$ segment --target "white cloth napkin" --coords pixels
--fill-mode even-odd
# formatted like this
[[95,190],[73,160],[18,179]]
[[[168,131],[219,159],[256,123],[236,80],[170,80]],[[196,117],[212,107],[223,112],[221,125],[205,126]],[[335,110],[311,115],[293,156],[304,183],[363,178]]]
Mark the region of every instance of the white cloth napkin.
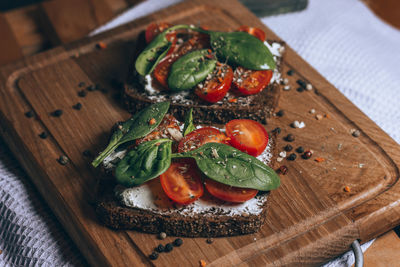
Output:
[[[400,143],[400,104],[400,97],[396,90],[400,83],[400,32],[382,22],[360,2],[355,0],[336,0],[326,1],[310,0],[309,7],[305,11],[261,19],[265,24],[273,30],[373,120],[395,140]],[[0,266],[81,266],[86,264],[82,257],[35,189],[4,144],[0,141],[0,251]],[[161,1],[149,0],[134,7],[92,33],[95,34],[112,28],[180,1],[176,0],[167,0]],[[353,253],[347,253],[327,265],[330,266],[350,266],[354,261]],[[362,245],[364,251],[372,242]]]

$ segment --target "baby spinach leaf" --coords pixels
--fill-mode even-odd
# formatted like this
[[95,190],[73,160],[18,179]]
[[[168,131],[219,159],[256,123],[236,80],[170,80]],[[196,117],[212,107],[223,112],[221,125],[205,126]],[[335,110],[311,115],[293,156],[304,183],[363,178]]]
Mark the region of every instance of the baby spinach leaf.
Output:
[[212,47],[217,53],[218,58],[222,61],[227,61],[230,65],[239,66],[253,70],[262,70],[275,69],[275,62],[272,54],[266,46],[257,38],[245,32],[210,32],[210,42]]
[[139,185],[158,176],[163,173],[169,168],[171,161],[172,140],[166,139],[159,139],[142,143],[134,149],[128,152],[126,156],[119,162],[115,170],[115,175],[117,182],[127,187],[130,187]]
[[201,82],[206,79],[207,75],[213,71],[216,65],[216,59],[205,57],[208,53],[207,49],[204,49],[191,52],[183,56],[173,63],[169,74],[168,81],[169,88],[174,91],[188,90],[192,88]]
[[171,27],[166,30],[155,37],[153,41],[141,52],[136,60],[135,65],[136,70],[140,75],[144,76],[151,73],[159,62],[164,58],[170,48],[172,44],[166,37],[169,32],[179,29],[190,28],[190,26],[186,25],[178,25]]
[[[145,136],[153,131],[160,123],[169,109],[170,102],[160,102],[151,105],[145,108],[138,112],[129,119],[121,124],[112,135],[109,143],[105,150],[100,153],[99,155],[92,163],[93,166],[96,167],[109,155],[120,145],[134,140]],[[151,119],[155,119],[154,123],[150,123]]]
[[196,129],[193,123],[193,108],[189,108],[191,109],[186,113],[184,122],[183,135],[184,136],[185,136]]
[[208,143],[194,150],[182,153],[172,154],[172,158],[182,158],[189,157],[194,159],[202,173],[211,179],[231,186],[256,189],[264,191],[275,189],[280,186],[280,179],[273,169],[272,169],[256,158],[227,145],[219,143]]

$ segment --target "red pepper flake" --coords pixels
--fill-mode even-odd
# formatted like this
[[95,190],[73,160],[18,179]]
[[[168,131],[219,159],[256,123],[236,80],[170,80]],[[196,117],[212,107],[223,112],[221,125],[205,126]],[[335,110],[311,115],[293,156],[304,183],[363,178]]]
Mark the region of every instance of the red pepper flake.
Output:
[[155,118],[151,118],[153,119],[150,119],[149,124],[150,125],[154,125],[156,122]]
[[200,260],[199,262],[201,267],[205,267],[207,265],[205,261],[204,260]]
[[212,50],[211,49],[206,50],[209,51],[207,52],[211,54],[212,52]]
[[103,42],[98,42],[96,45],[97,48],[99,49],[103,49],[107,48],[107,44]]
[[351,188],[349,186],[345,186],[344,189],[345,192],[351,192]]
[[227,101],[230,103],[237,103],[237,99],[235,98],[231,98]]
[[325,161],[325,159],[324,158],[318,157],[319,158],[315,158],[314,160],[319,163]]
[[213,55],[212,54],[209,54],[205,55],[206,58],[213,59]]
[[284,165],[283,165],[279,167],[279,172],[284,175],[286,175],[288,171],[288,168]]
[[325,117],[329,119],[330,117],[330,115],[329,114],[325,114]]

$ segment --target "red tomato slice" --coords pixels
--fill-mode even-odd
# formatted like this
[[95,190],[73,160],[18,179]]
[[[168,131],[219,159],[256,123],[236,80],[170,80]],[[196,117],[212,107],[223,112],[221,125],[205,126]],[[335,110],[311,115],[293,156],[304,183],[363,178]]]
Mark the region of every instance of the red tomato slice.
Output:
[[216,181],[210,179],[206,179],[205,182],[205,186],[208,192],[215,197],[222,200],[237,203],[241,203],[251,199],[257,195],[258,191],[259,190],[254,189],[235,187],[223,184]]
[[226,135],[217,129],[212,127],[203,127],[205,128],[200,128],[195,130],[187,135],[179,142],[178,147],[178,151],[179,153],[189,151],[197,148],[207,143],[212,143],[210,142],[219,143],[223,143],[227,144],[227,139]]
[[241,94],[246,95],[251,95],[256,94],[262,91],[269,84],[273,74],[272,70],[248,70],[242,67],[237,67],[234,73],[234,81],[233,79],[234,86]]
[[147,26],[145,34],[145,38],[147,43],[150,43],[158,34],[162,32],[168,28],[172,26],[172,24],[165,22],[161,22],[159,23],[152,23]]
[[264,31],[260,29],[255,27],[251,27],[243,25],[244,26],[239,27],[237,31],[245,32],[249,33],[249,34],[254,36],[263,42],[265,41],[266,37],[266,35]]
[[163,189],[169,198],[178,203],[183,204],[189,204],[193,202],[202,196],[204,192],[203,186],[200,173],[195,162],[189,159],[186,159],[179,162],[172,162],[170,166],[167,171],[160,175],[160,181]]
[[248,154],[253,156],[257,156],[261,154],[265,149],[268,144],[268,134],[264,127],[259,123],[253,120],[245,119],[236,119],[228,122],[225,126],[226,131],[226,135],[230,138],[230,144],[234,147]]
[[195,94],[200,98],[208,102],[214,103],[224,98],[224,97],[230,88],[233,78],[233,72],[231,67],[225,64],[219,64],[215,69],[211,75],[211,78],[204,81],[197,85],[195,90]]
[[157,81],[166,89],[168,89],[168,75],[172,65],[179,57],[174,53],[175,54],[168,55],[158,63],[154,70],[153,74]]

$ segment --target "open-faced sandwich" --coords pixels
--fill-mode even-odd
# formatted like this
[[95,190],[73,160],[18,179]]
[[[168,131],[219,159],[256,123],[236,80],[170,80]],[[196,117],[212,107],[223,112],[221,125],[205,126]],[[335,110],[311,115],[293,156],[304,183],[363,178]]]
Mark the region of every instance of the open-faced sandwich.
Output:
[[256,232],[262,225],[266,217],[268,191],[278,188],[280,181],[279,176],[267,165],[271,157],[271,142],[263,125],[253,120],[245,119],[234,119],[223,125],[194,125],[191,109],[187,110],[184,123],[180,122],[172,115],[169,102],[158,102],[147,107],[134,114],[130,119],[114,127],[108,146],[92,163],[94,167],[101,165],[110,178],[102,180],[96,210],[102,221],[109,227],[120,229],[134,229],[151,233],[165,232],[170,235],[185,236],[203,236],[207,237],[246,234]]
[[154,102],[171,101],[171,113],[179,119],[183,119],[184,111],[193,107],[193,117],[200,123],[227,123],[231,118],[242,119],[252,119],[265,123],[276,107],[279,96],[279,85],[280,75],[279,70],[285,46],[279,41],[266,40],[266,35],[261,29],[244,26],[233,32],[223,32],[213,31],[191,25],[177,25],[173,26],[167,23],[150,24],[145,33],[147,45],[138,55],[135,59],[134,69],[130,74],[124,90],[124,102],[130,112],[134,113]]

